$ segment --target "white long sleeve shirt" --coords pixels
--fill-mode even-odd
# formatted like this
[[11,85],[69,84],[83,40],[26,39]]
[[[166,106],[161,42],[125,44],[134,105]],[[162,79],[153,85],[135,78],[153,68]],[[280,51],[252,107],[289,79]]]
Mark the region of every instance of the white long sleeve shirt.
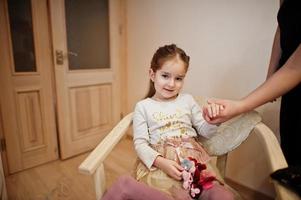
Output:
[[217,126],[208,124],[202,117],[202,113],[200,108],[191,95],[187,94],[179,94],[177,98],[171,101],[163,102],[157,101],[151,98],[147,98],[138,102],[136,105],[133,118],[134,140],[135,149],[142,162],[150,169],[159,153],[149,146],[152,144],[156,144],[169,137],[186,135],[187,136],[194,137],[198,134],[203,136],[209,138],[216,132]]

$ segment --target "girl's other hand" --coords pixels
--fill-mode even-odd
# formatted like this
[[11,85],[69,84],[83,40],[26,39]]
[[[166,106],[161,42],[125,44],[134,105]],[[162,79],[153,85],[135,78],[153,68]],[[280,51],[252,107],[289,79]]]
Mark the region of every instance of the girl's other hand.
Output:
[[172,160],[167,159],[161,156],[157,156],[157,157],[154,162],[154,165],[173,178],[177,180],[181,180],[182,178],[182,171],[184,170],[183,167],[176,162]]

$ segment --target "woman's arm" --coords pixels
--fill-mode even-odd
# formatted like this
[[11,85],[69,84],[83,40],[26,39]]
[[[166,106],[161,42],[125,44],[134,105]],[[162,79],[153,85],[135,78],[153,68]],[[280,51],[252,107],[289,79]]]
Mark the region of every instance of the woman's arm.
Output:
[[278,26],[275,34],[274,39],[274,40],[272,48],[271,56],[266,79],[273,75],[273,74],[277,69],[281,55],[282,50],[281,52],[280,39],[280,31]]
[[[280,30],[278,25],[275,34],[273,43],[272,50],[270,58],[270,62],[269,65],[266,79],[267,79],[274,74],[273,73],[277,70],[279,63],[279,62],[281,55],[282,52],[280,42]],[[280,6],[282,5],[283,1],[284,0],[280,0]]]
[[247,96],[241,100],[242,102],[242,110],[243,112],[252,110],[253,109],[288,92],[296,86],[301,82],[301,46],[300,43],[298,47],[295,51],[284,65],[282,68],[281,68],[272,76],[260,86]]
[[210,100],[209,103],[212,102],[223,105],[224,109],[220,113],[220,115],[212,119],[211,118],[211,123],[221,123],[231,118],[244,112],[250,111],[257,107],[266,103],[286,93],[292,89],[296,86],[301,82],[301,46],[300,43],[298,47],[295,51],[283,66],[261,85],[256,89],[248,95],[242,99],[238,101],[224,100]]

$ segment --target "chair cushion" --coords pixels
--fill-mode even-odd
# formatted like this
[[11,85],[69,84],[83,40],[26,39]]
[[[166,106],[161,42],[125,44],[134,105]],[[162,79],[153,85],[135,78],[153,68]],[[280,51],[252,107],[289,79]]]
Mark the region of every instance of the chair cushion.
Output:
[[227,153],[233,150],[241,144],[249,135],[253,129],[261,120],[260,115],[256,111],[253,111],[240,115],[222,124],[218,127],[217,132],[214,136],[209,139],[202,137],[199,138],[200,142],[204,145],[210,156],[219,156]]
[[[222,124],[218,127],[217,132],[214,136],[209,139],[199,136],[199,140],[203,145],[211,156],[219,156],[227,153],[233,150],[241,144],[248,136],[256,125],[258,123],[262,120],[260,116],[256,111],[250,111],[252,112],[245,113],[234,118]],[[195,100],[199,103],[200,107],[206,103],[206,98],[199,97],[195,97]]]

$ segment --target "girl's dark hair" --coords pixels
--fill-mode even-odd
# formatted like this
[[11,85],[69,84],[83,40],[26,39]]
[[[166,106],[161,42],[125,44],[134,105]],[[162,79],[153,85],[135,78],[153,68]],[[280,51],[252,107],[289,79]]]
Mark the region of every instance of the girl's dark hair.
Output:
[[[184,63],[185,65],[186,71],[188,70],[190,57],[180,48],[178,47],[174,44],[169,44],[171,45],[166,45],[158,48],[152,58],[150,68],[153,70],[154,74],[157,70],[161,69],[162,65],[167,61],[173,59],[178,56]],[[151,79],[150,81],[149,88],[148,94],[147,92],[146,98],[151,97],[155,94],[155,91],[154,84]]]

